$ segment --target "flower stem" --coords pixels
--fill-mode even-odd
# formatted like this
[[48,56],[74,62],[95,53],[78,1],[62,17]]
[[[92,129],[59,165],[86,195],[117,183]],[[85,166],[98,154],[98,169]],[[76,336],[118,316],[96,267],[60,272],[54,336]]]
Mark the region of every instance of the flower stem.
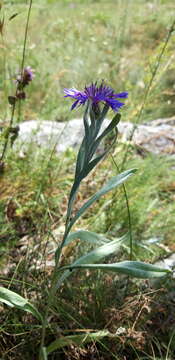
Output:
[[[30,0],[28,11],[26,24],[25,29],[24,39],[23,48],[22,58],[21,65],[21,77],[23,72],[25,59],[26,51],[26,46],[28,33],[30,14],[31,14],[32,4],[33,0]],[[0,162],[2,162],[4,158],[6,153],[9,140],[10,132],[8,132],[7,137],[6,137],[2,152],[0,159]],[[9,124],[9,128],[11,128],[13,124],[14,120],[14,116],[16,108],[16,102],[15,100],[12,106],[10,123]],[[19,83],[18,83],[15,94],[15,98],[16,97],[19,87]],[[21,101],[19,98],[19,115],[20,117],[20,107]],[[19,119],[19,117],[17,118]]]

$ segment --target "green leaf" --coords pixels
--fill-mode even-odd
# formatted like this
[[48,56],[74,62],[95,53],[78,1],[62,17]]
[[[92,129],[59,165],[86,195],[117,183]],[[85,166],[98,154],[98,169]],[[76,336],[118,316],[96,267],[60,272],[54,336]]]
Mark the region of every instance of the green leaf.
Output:
[[102,133],[94,142],[91,146],[89,157],[90,155],[90,159],[94,154],[103,138],[116,127],[120,120],[121,116],[119,113],[115,115],[115,116],[107,127]]
[[14,307],[20,309],[24,311],[29,312],[40,321],[42,322],[43,320],[42,316],[34,306],[27,301],[29,300],[27,300],[18,294],[10,290],[3,287],[0,287],[0,301],[12,307]]
[[14,14],[10,16],[9,21],[10,21],[15,18],[15,17],[19,15],[19,13],[14,13]]
[[[116,126],[120,119],[120,114],[115,115],[115,116],[107,128],[103,132],[95,141],[95,139],[98,134],[102,122],[110,106],[105,105],[103,111],[97,119],[91,117],[91,126],[89,123],[89,110],[91,105],[89,101],[85,110],[83,120],[84,122],[85,134],[78,153],[76,164],[75,177],[73,185],[70,192],[67,213],[67,219],[69,219],[71,215],[72,209],[73,204],[79,187],[81,182],[91,171],[102,159],[108,152],[111,147],[95,158],[91,161],[90,161],[98,146],[103,137],[106,135]],[[95,135],[93,134],[95,130]]]
[[[87,254],[77,259],[70,267],[72,269],[81,264],[86,264],[91,263],[91,264],[99,261],[107,256],[108,256],[119,250],[122,242],[125,240],[127,235],[109,242],[93,250]],[[59,279],[57,283],[56,287],[59,288],[65,279],[69,277],[71,274],[72,273],[68,270],[67,269]]]
[[103,159],[107,152],[108,151],[104,151],[103,153],[95,158],[91,161],[86,164],[86,168],[85,166],[84,169],[81,171],[80,176],[81,179],[84,179],[97,164]]
[[138,278],[145,279],[153,278],[162,277],[168,274],[172,273],[172,271],[167,269],[157,267],[157,266],[150,264],[142,262],[136,261],[125,261],[123,262],[116,263],[110,264],[77,264],[73,264],[69,267],[71,270],[76,269],[84,269],[97,270],[99,269],[105,271],[111,271],[131,276]]
[[85,154],[85,138],[83,138],[83,140],[79,149],[79,151],[77,157],[76,166],[75,175],[75,179],[77,179],[84,166]]
[[91,105],[90,106],[90,101],[88,100],[86,108],[84,113],[83,120],[84,124],[85,136],[85,140],[87,137],[87,139],[89,138],[90,130],[90,125],[88,121],[90,107]]
[[96,120],[96,134],[95,138],[96,137],[101,127],[104,120],[105,119],[109,109],[109,105],[107,104],[105,104],[102,111],[99,116]]
[[94,195],[81,207],[72,220],[69,225],[69,229],[70,229],[80,216],[96,201],[102,196],[117,187],[125,181],[133,174],[136,172],[136,169],[131,169],[126,171],[125,171],[109,180],[107,184],[104,186]]
[[100,235],[94,232],[92,232],[85,230],[79,230],[74,232],[73,232],[68,235],[64,244],[64,246],[68,245],[71,242],[76,239],[80,239],[80,240],[88,242],[93,244],[95,243],[99,245],[107,243],[111,241],[102,235]]
[[75,179],[70,192],[68,205],[67,210],[67,218],[69,219],[71,215],[72,208],[76,195],[77,192],[81,181],[80,177],[77,177],[79,178]]
[[97,262],[103,258],[112,254],[118,250],[120,249],[121,243],[124,240],[125,236],[119,239],[116,239],[105,244],[95,249],[84,255],[75,261],[72,265],[73,267],[74,265],[75,264],[95,263]]
[[80,346],[93,341],[97,341],[101,339],[106,336],[110,336],[111,335],[109,331],[107,330],[103,330],[101,331],[100,331],[92,333],[87,333],[83,334],[73,335],[62,337],[61,337],[50,344],[47,348],[47,354],[49,354],[54,351],[62,348],[66,346],[75,345]]
[[[90,100],[88,100],[86,108],[84,114],[83,118],[84,126],[85,133],[83,141],[84,141],[85,149],[84,147],[85,151],[85,156],[84,160],[85,160],[88,152],[89,143],[92,141],[91,136],[92,138],[91,128],[91,124],[89,124],[89,116],[90,106],[91,108]],[[85,163],[84,161],[83,168]]]
[[43,360],[47,360],[48,359],[47,355],[47,351],[46,347],[42,347],[41,349],[41,353],[40,356],[41,354],[40,358]]

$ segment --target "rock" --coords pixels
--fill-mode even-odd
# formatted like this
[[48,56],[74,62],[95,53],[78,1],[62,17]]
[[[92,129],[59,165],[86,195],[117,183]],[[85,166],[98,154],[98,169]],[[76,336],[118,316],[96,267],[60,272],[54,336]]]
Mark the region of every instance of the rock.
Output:
[[[160,288],[164,286],[165,288],[165,284],[168,283],[168,284],[172,289],[170,280],[174,281],[175,277],[175,254],[174,252],[172,253],[166,257],[155,262],[154,265],[160,268],[167,269],[172,271],[171,275],[167,277],[167,275],[163,276],[164,277],[150,279],[149,282],[150,286],[154,288]],[[174,299],[174,295],[173,293],[173,297]]]
[[155,126],[159,126],[164,124],[165,125],[171,125],[171,126],[175,125],[175,115],[174,117],[166,118],[162,118],[155,120],[154,120],[150,123],[153,124]]
[[132,140],[134,144],[139,146],[148,151],[155,154],[175,154],[175,130],[173,126],[167,125],[162,124],[157,126],[143,125],[138,126],[138,127],[134,133],[133,139]]
[[[75,119],[65,123],[58,122],[52,121],[41,121],[33,120],[24,122],[20,124],[20,129],[19,133],[18,144],[20,142],[21,146],[26,148],[26,145],[32,143],[38,144],[40,146],[44,146],[53,148],[55,144],[57,153],[65,151],[68,147],[76,148],[81,142],[84,134],[84,130],[83,123],[82,119]],[[101,131],[109,124],[109,120],[106,119],[103,124]]]
[[26,144],[34,143],[40,146],[51,147],[52,149],[55,144],[57,153],[65,151],[69,147],[75,147],[80,144],[81,140],[83,136],[82,122],[77,119],[65,123],[61,123],[53,121],[36,121],[38,120],[27,121],[20,124],[19,140],[21,145],[26,148]]
[[[33,120],[24,122],[20,124],[19,138],[16,142],[24,149],[27,144],[34,143],[40,146],[55,147],[57,153],[65,151],[69,147],[75,148],[81,143],[84,133],[83,123],[82,119],[75,119],[65,123],[50,121],[41,121]],[[134,129],[134,124],[127,122],[119,122],[118,129],[123,141],[132,141],[133,144],[149,152],[156,154],[175,154],[175,130],[174,126],[175,122],[175,117],[172,118],[155,120],[147,124],[139,125]],[[102,130],[109,124],[109,120],[107,119],[103,122]]]
[[[155,263],[153,264],[159,267],[161,267],[167,269],[171,269],[175,268],[175,253],[173,253],[167,257],[163,259],[158,261]],[[174,275],[175,277],[175,274]]]
[[142,148],[142,149],[155,154],[164,154],[175,155],[175,117],[171,118],[163,119],[158,119],[148,123],[141,125],[137,125],[134,131],[134,124],[130,123],[122,123],[122,121],[119,125],[119,131],[122,136],[124,141],[132,139],[132,143],[137,146]]

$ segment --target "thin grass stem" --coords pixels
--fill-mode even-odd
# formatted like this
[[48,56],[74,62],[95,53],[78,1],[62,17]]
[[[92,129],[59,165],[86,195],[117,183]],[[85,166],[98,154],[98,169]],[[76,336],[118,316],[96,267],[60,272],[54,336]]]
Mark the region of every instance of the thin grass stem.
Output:
[[126,146],[120,170],[123,171],[125,164],[127,160],[129,145],[130,147],[130,142],[132,139],[137,128],[138,123],[139,123],[142,116],[143,111],[145,107],[147,100],[148,97],[151,90],[152,85],[155,78],[158,70],[160,66],[161,61],[164,53],[166,49],[172,34],[175,29],[175,20],[174,20],[169,30],[163,46],[158,56],[157,55],[157,60],[155,64],[155,66],[152,72],[152,75],[145,91],[145,92],[141,106],[132,130],[128,140],[130,141],[126,144]]
[[[130,252],[130,260],[134,259],[133,258],[133,245],[132,230],[132,226],[131,215],[130,210],[129,201],[126,188],[125,184],[122,184],[122,186],[123,190],[126,203],[127,210],[128,216],[129,235]],[[119,172],[119,168],[115,160],[113,155],[111,154],[110,153],[113,162],[115,166],[116,167],[118,172]]]

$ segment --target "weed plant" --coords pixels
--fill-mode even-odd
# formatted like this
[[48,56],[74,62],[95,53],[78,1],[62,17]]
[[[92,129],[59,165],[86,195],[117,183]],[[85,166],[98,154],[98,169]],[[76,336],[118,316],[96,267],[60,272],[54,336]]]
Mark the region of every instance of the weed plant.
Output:
[[[62,96],[63,87],[81,87],[95,79],[105,78],[116,89],[116,73],[119,93],[120,88],[129,90],[129,98],[122,114],[123,118],[137,123],[157,116],[174,115],[173,92],[169,93],[174,66],[173,57],[173,35],[174,27],[171,1],[166,2],[160,1],[149,5],[144,1],[132,3],[95,1],[59,1],[48,0],[36,3],[28,2],[28,14],[26,18],[26,5],[24,1],[5,1],[1,8],[2,74],[2,94],[1,111],[3,123],[1,163],[1,219],[2,257],[1,266],[3,270],[1,293],[1,301],[10,307],[2,312],[1,342],[3,359],[27,358],[58,359],[64,355],[68,359],[98,358],[103,359],[123,359],[150,358],[173,359],[174,330],[171,321],[174,307],[168,292],[174,282],[170,278],[167,288],[163,279],[166,301],[160,290],[151,289],[146,281],[127,280],[126,274],[141,278],[162,276],[170,271],[149,265],[165,251],[160,242],[174,249],[173,239],[174,225],[173,216],[174,206],[172,201],[174,188],[172,161],[149,155],[144,160],[139,157],[134,148],[118,146],[115,151],[116,128],[121,116],[117,113],[111,120],[109,128],[99,137],[100,125],[111,107],[115,111],[119,110],[121,98],[116,96],[108,86],[96,82],[82,92],[67,90],[66,94],[85,107],[84,119],[85,135],[77,157],[73,151],[69,150],[58,158],[54,153],[55,144],[51,144],[51,150],[37,149],[31,144],[28,152],[20,157],[12,147],[18,134],[18,121],[35,117],[62,120],[70,118],[69,104]],[[95,154],[100,142],[107,134],[111,134],[107,147],[101,155]],[[124,184],[111,195],[109,191],[125,181],[135,171],[122,169],[139,169],[137,174],[127,182],[127,190]],[[164,333],[154,316],[157,309],[164,318]],[[15,34],[24,33],[22,17],[27,19],[24,40]],[[145,41],[138,39],[145,29],[151,29]],[[152,332],[158,329],[158,337],[149,336],[150,328]],[[98,171],[93,171],[90,177],[85,178],[98,163]],[[35,69],[36,81],[31,81],[33,76],[31,68]],[[102,275],[100,270],[115,272]],[[106,184],[106,176],[113,179]],[[78,116],[82,111],[81,106],[77,111]],[[105,157],[113,150],[113,156]],[[168,169],[169,177],[163,176]],[[105,263],[99,263],[104,256]],[[60,16],[54,17],[58,10]],[[74,166],[76,162],[76,169],[74,178]],[[77,273],[76,268],[84,270]],[[162,338],[165,345],[160,344]]]

